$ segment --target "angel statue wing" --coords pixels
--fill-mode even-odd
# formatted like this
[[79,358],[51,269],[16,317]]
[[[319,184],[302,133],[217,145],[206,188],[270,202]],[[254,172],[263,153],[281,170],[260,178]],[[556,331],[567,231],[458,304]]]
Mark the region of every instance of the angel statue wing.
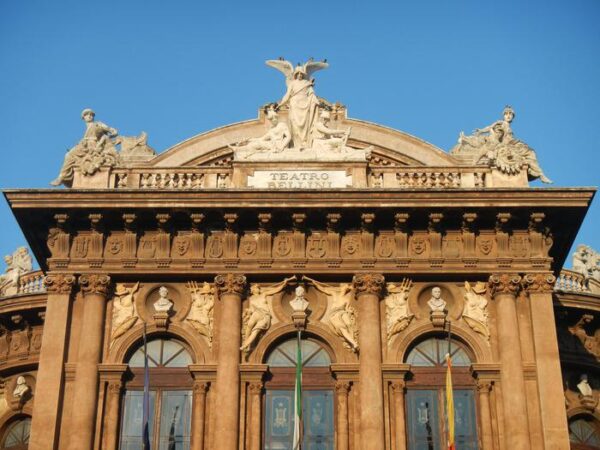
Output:
[[329,67],[329,64],[325,61],[319,62],[321,61],[312,61],[310,60],[304,64],[304,70],[306,74],[307,78],[310,78],[311,74],[319,70],[325,69]]
[[291,79],[294,71],[294,65],[287,60],[279,59],[277,60],[267,60],[266,63],[269,66],[274,68],[278,70],[284,74],[286,78],[286,82]]

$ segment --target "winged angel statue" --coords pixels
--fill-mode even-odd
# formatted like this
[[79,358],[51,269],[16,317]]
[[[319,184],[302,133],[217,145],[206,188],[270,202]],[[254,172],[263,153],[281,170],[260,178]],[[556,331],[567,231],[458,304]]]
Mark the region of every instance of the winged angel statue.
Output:
[[279,106],[289,105],[289,120],[294,147],[299,149],[311,147],[311,131],[318,117],[318,107],[320,102],[314,91],[314,79],[310,78],[313,73],[319,70],[328,68],[329,64],[325,61],[319,62],[311,59],[302,65],[298,64],[295,68],[288,60],[279,59],[277,60],[267,60],[266,64],[278,70],[284,74],[286,78],[287,91],[279,103]]

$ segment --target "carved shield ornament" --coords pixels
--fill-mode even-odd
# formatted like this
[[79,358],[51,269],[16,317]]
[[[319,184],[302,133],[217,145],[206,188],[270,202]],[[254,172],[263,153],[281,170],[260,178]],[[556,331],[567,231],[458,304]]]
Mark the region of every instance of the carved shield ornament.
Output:
[[326,237],[319,235],[310,235],[307,240],[307,255],[311,258],[323,258],[326,254]]
[[77,238],[79,239],[75,239],[74,248],[74,256],[78,258],[84,258],[87,256],[89,245],[89,239],[87,238]]
[[223,253],[223,239],[219,236],[210,236],[208,240],[208,256],[211,258],[220,258]]
[[392,256],[394,251],[395,242],[392,236],[381,236],[377,246],[377,256],[379,257],[388,258]]
[[276,255],[281,257],[286,256],[291,252],[292,246],[292,240],[290,235],[284,234],[285,235],[280,235],[275,238],[275,242],[274,249]]

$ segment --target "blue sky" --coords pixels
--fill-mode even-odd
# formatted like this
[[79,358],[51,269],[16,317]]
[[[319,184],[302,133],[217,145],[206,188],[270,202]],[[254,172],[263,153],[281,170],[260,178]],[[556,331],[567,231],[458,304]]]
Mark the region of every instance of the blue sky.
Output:
[[[600,185],[600,25],[600,4],[597,0],[504,2],[445,0],[400,2],[314,1],[295,2],[109,1],[100,2],[0,0],[0,144],[4,158],[1,188],[45,188],[58,173],[65,151],[81,138],[84,127],[79,114],[84,107],[94,107],[98,118],[129,136],[146,130],[151,146],[160,151],[201,132],[233,122],[254,118],[260,105],[280,98],[284,88],[282,75],[264,65],[264,60],[283,56],[296,63],[309,57],[329,59],[330,68],[317,74],[317,93],[331,101],[339,101],[348,107],[350,116],[403,130],[446,150],[453,146],[460,130],[469,131],[498,119],[505,104],[512,104],[517,114],[513,127],[515,134],[534,148],[547,175],[560,187]],[[4,200],[0,204],[0,256],[26,243]],[[600,205],[596,199],[577,239],[600,250]]]

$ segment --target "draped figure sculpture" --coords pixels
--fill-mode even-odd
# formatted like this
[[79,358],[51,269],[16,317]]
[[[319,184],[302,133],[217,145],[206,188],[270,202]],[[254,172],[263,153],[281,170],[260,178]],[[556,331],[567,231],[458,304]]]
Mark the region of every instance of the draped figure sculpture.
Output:
[[414,316],[409,307],[408,300],[408,294],[412,286],[412,281],[405,278],[399,285],[392,283],[388,283],[386,290],[388,294],[385,299],[386,313],[387,334],[388,344],[393,336],[407,328]]
[[242,333],[243,341],[240,349],[246,354],[250,352],[252,346],[261,333],[265,332],[271,327],[271,311],[268,298],[282,291],[290,281],[295,280],[295,276],[286,278],[281,282],[268,286],[261,286],[255,283],[251,284],[250,289],[249,305],[243,314],[243,328]]
[[270,124],[270,129],[261,137],[245,139],[239,142],[230,145],[228,146],[244,159],[249,157],[256,153],[268,152],[273,153],[280,153],[289,146],[291,139],[291,133],[288,126],[285,122],[280,121],[279,116],[274,105],[270,105],[266,110],[266,117]]
[[277,60],[267,60],[266,64],[282,72],[286,78],[287,91],[279,103],[279,106],[289,105],[289,120],[292,138],[294,147],[299,150],[311,147],[311,131],[317,118],[318,107],[320,102],[314,91],[314,79],[310,78],[313,73],[319,70],[327,68],[328,64],[324,61],[320,62],[310,60],[302,65],[299,64],[295,67],[288,61],[281,59]]
[[95,112],[90,109],[84,109],[81,115],[86,124],[86,130],[83,137],[78,144],[77,144],[67,152],[59,176],[49,184],[56,186],[61,184],[70,185],[74,177],[74,169],[77,168],[85,175],[92,175],[102,166],[113,166],[117,164],[118,156],[114,140],[118,134],[117,130],[101,122],[95,120]]
[[212,347],[213,335],[213,314],[216,291],[212,284],[205,282],[200,287],[197,282],[191,281],[186,284],[191,296],[191,307],[186,319],[197,331],[208,339],[209,347]]
[[477,164],[485,158],[502,172],[509,175],[519,174],[523,166],[527,167],[528,180],[533,180],[538,178],[544,183],[553,183],[550,179],[546,177],[539,164],[534,150],[525,143],[515,138],[512,131],[511,124],[516,114],[511,106],[506,106],[503,112],[503,118],[483,128],[474,130],[473,135],[467,136],[461,131],[457,144],[449,153],[469,158],[472,164]]
[[139,281],[136,284],[129,288],[125,287],[124,285],[118,284],[115,290],[115,296],[113,300],[113,313],[111,339],[114,340],[121,336],[130,329],[138,320],[138,315],[135,306],[135,296],[139,289]]
[[10,255],[7,255],[3,258],[7,266],[4,274],[0,274],[0,296],[7,296],[17,294],[19,289],[19,278],[24,274],[32,271],[32,259],[27,247],[20,247]]
[[351,304],[354,294],[352,287],[349,283],[342,283],[338,286],[334,286],[319,282],[304,275],[302,279],[311,282],[319,291],[332,298],[331,307],[329,317],[329,325],[335,333],[345,341],[344,345],[355,352],[359,350],[358,337],[358,331],[355,310]]

